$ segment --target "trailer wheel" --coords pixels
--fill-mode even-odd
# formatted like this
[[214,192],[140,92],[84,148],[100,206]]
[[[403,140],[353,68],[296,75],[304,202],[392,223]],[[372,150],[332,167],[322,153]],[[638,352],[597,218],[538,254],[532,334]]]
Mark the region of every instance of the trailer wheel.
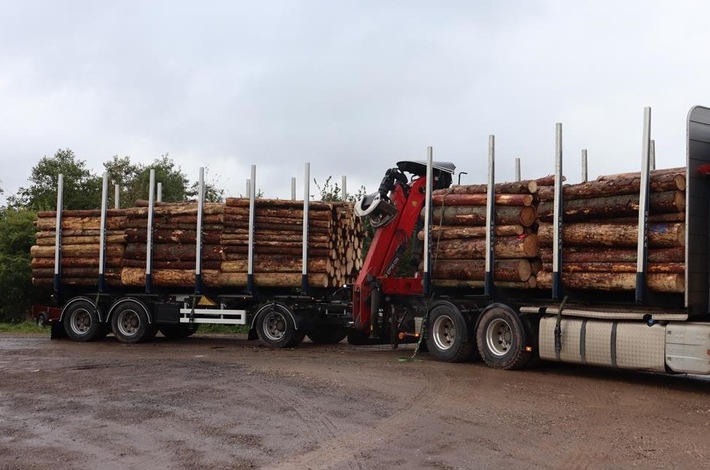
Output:
[[87,299],[79,299],[69,303],[65,309],[63,316],[63,325],[68,337],[73,341],[84,342],[100,339],[102,331],[102,327],[97,309],[92,302]]
[[433,307],[429,314],[428,325],[426,333],[426,344],[429,352],[436,360],[447,362],[461,362],[471,358],[475,350],[475,346],[471,339],[467,323],[461,311],[450,303],[442,303]]
[[477,343],[480,354],[484,362],[491,368],[510,370],[519,369],[527,365],[532,356],[532,352],[526,350],[526,331],[520,317],[510,309],[500,306],[495,306],[486,310],[481,317],[477,329]]
[[194,334],[198,330],[199,324],[197,323],[188,323],[184,324],[180,324],[160,325],[159,330],[166,338],[173,339],[183,339],[188,337]]
[[322,344],[335,344],[341,342],[348,334],[347,329],[340,326],[320,326],[312,329],[308,331],[307,336],[313,343]]
[[270,303],[260,308],[256,316],[255,325],[258,337],[266,345],[274,348],[295,347],[304,339],[305,333],[301,330],[297,330],[291,310],[286,305],[275,303]]
[[147,307],[140,301],[133,299],[129,299],[121,302],[111,313],[111,328],[114,335],[120,342],[127,343],[137,343],[151,338],[151,326],[148,319]]

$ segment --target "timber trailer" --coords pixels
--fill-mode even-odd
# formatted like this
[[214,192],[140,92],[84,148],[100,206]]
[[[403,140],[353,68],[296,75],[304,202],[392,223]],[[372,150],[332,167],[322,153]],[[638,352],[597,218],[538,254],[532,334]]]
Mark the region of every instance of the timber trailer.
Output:
[[[485,238],[486,242],[484,282],[481,287],[438,286],[432,276],[432,192],[450,187],[455,169],[452,163],[434,162],[430,147],[426,161],[403,161],[387,171],[377,192],[360,199],[355,208],[357,215],[369,218],[375,231],[367,256],[354,284],[336,290],[315,292],[306,285],[307,255],[305,248],[302,259],[304,284],[297,294],[257,289],[251,281],[245,292],[206,292],[200,281],[200,243],[198,239],[194,292],[164,293],[150,287],[150,258],[146,262],[146,286],[143,292],[107,292],[99,276],[97,292],[75,292],[68,299],[62,291],[58,258],[55,269],[55,292],[62,306],[48,315],[55,336],[65,334],[78,341],[92,340],[111,330],[121,342],[135,342],[150,339],[158,328],[167,336],[188,336],[200,322],[250,325],[250,338],[258,337],[270,347],[293,347],[307,335],[316,342],[338,342],[346,336],[352,344],[419,342],[436,360],[456,362],[479,356],[491,368],[518,369],[543,360],[670,373],[710,374],[710,258],[710,108],[693,107],[688,114],[687,125],[684,292],[660,297],[647,288],[650,167],[650,108],[645,111],[639,195],[636,288],[633,292],[614,293],[566,288],[563,280],[563,174],[561,125],[557,124],[554,194],[552,289],[511,289],[494,278],[495,250],[494,137],[489,140]],[[410,277],[397,277],[398,267],[407,261],[424,268]],[[57,258],[59,246],[61,210],[57,211]],[[423,230],[423,246],[415,246],[418,231]],[[253,209],[255,184],[251,185],[250,199]],[[410,250],[415,260],[407,260],[406,251]],[[249,276],[253,274],[250,249]],[[309,203],[306,189],[304,208]]]

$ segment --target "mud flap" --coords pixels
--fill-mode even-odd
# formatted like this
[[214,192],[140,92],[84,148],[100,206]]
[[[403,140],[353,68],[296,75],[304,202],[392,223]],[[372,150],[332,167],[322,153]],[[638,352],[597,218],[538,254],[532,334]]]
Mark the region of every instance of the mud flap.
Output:
[[66,338],[67,336],[66,332],[61,321],[56,320],[51,323],[51,329],[50,338],[55,339]]

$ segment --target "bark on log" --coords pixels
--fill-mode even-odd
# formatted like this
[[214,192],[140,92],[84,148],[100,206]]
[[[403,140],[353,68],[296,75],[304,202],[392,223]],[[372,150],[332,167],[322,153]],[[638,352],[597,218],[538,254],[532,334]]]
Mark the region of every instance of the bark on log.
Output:
[[[196,267],[196,262],[192,261],[152,260],[152,269],[181,269],[194,271]],[[222,261],[218,260],[201,260],[201,268],[204,270],[216,270],[220,269]],[[140,260],[136,259],[124,259],[120,266],[125,267],[132,267],[143,268],[145,271],[145,259]]]
[[[651,178],[657,177],[657,176],[665,174],[677,174],[686,175],[685,167],[674,167],[676,168],[659,169],[650,171]],[[627,173],[622,173],[607,175],[602,175],[597,178],[597,180],[610,180],[622,178],[640,178],[640,172],[631,172]]]
[[[432,284],[437,287],[444,288],[454,288],[458,289],[473,288],[481,288],[485,286],[484,281],[472,280],[440,279],[432,279]],[[512,289],[529,289],[537,287],[537,279],[532,275],[526,282],[516,282],[498,281],[494,282],[494,285],[499,288]]]
[[[72,210],[66,209],[62,211],[62,217],[65,218],[69,217],[72,218],[85,218],[100,217],[101,213],[101,209],[81,210]],[[37,217],[42,219],[47,218],[54,220],[56,219],[56,211],[37,211]],[[125,215],[123,209],[107,209],[107,217],[121,216]]]
[[[302,248],[282,247],[263,246],[255,249],[256,254],[279,254],[290,255],[298,257],[302,255]],[[248,252],[248,247],[239,245],[223,246],[224,251],[223,260],[228,261],[240,260],[246,256]],[[323,257],[327,257],[336,258],[336,252],[332,249],[308,249],[308,256]]]
[[[638,224],[638,216],[630,216],[628,217],[591,218],[584,219],[584,223],[593,224]],[[647,216],[648,223],[685,222],[685,212],[676,212],[674,213],[654,214]]]
[[[98,246],[100,242],[100,236],[62,236],[61,241],[62,245],[94,244]],[[118,244],[125,243],[126,239],[125,233],[120,235],[107,235],[105,242],[107,244]],[[55,246],[55,237],[37,237],[37,245],[46,246]]]
[[[538,189],[538,183],[534,180],[523,180],[525,181],[498,183],[494,185],[494,190],[495,194],[534,194]],[[487,184],[474,184],[470,185],[457,185],[450,188],[434,191],[433,194],[435,195],[447,193],[454,194],[487,194]]]
[[[485,239],[454,239],[452,240],[442,240],[434,246],[432,253],[434,260],[447,259],[484,259],[487,249]],[[494,245],[494,253],[497,258],[502,259],[531,258],[537,256],[537,237],[534,233],[519,237],[496,237]]]
[[[615,217],[637,214],[639,209],[639,196],[635,194],[627,195],[603,197],[584,199],[565,200],[563,206],[563,220],[576,221],[592,218]],[[683,192],[675,191],[655,193],[650,194],[650,213],[681,212],[685,210],[685,196]],[[543,200],[538,207],[538,219],[548,222],[553,219],[553,202]]]
[[[166,244],[154,244],[152,254],[153,260],[168,261],[194,261],[196,258],[196,247],[192,245]],[[142,243],[127,243],[125,250],[125,259],[131,259],[146,260],[147,245]],[[223,255],[224,247],[217,245],[204,245],[202,248],[202,260],[223,260]]]
[[[565,200],[590,198],[628,194],[638,194],[640,190],[640,177],[623,177],[591,181],[573,185],[565,185],[563,188],[563,195]],[[672,173],[664,173],[666,174],[655,175],[650,178],[650,188],[652,192],[679,191],[684,191],[686,187],[686,182],[684,174]],[[554,187],[547,186],[539,189],[537,194],[540,201],[552,201],[554,198]]]
[[[255,209],[255,216],[260,217],[275,217],[282,218],[303,219],[303,213],[302,206],[299,208],[277,207],[266,207],[257,205]],[[334,217],[331,209],[309,209],[308,213],[309,219],[318,220],[330,220]],[[235,216],[249,216],[249,206],[245,207],[225,207],[224,215]]]
[[[562,282],[564,286],[571,289],[586,290],[619,291],[634,291],[636,284],[636,273],[562,273]],[[683,293],[685,289],[684,275],[676,274],[648,274],[647,279],[647,285],[650,291],[666,293]],[[537,276],[538,288],[548,289],[552,288],[552,273],[542,270]]]
[[[582,248],[568,247],[562,249],[562,260],[563,264],[568,262],[572,263],[579,262],[583,263],[588,262],[600,262],[621,263],[625,262],[636,263],[637,257],[637,249],[601,248],[588,247]],[[684,263],[685,259],[685,251],[684,247],[674,248],[650,249],[648,253],[648,263]],[[553,258],[553,253],[552,248],[540,247],[539,249],[540,259],[546,263],[551,263]]]
[[[478,259],[459,259],[455,260],[445,259],[435,261],[432,270],[432,277],[436,279],[484,280],[485,276],[485,261]],[[512,259],[510,260],[502,260],[494,262],[494,279],[497,281],[502,281],[523,282],[528,280],[532,273],[530,261],[526,259]]]
[[[96,217],[64,217],[62,220],[62,230],[74,230],[78,231],[91,230],[100,230],[100,218]],[[123,230],[126,226],[126,216],[116,216],[114,217],[107,217],[106,222],[106,229],[111,230]],[[56,227],[56,220],[52,218],[38,218],[35,225],[38,230],[54,231]]]
[[[267,207],[265,206],[276,207],[292,208],[296,209],[303,208],[303,201],[298,201],[278,199],[269,199],[261,198],[256,201],[256,204],[260,207]],[[248,207],[250,203],[248,198],[226,198],[225,203],[226,207]],[[316,201],[308,201],[309,210],[329,210],[339,204],[334,204]]]
[[[432,225],[432,236],[434,240],[440,239],[440,240],[464,238],[476,238],[485,237],[486,227],[484,226],[463,227],[459,226]],[[516,236],[524,234],[526,229],[520,225],[500,225],[494,227],[494,233],[498,236]],[[424,231],[419,231],[417,235],[419,240],[424,240]]]
[[[432,201],[435,206],[486,206],[487,202],[487,194],[467,194],[445,193],[433,194]],[[495,194],[495,202],[496,206],[530,206],[534,200],[532,194]]]
[[[99,245],[63,245],[61,248],[61,254],[63,258],[94,258],[98,259],[99,255]],[[33,258],[54,258],[55,254],[54,246],[43,246],[35,245],[30,248],[30,253]],[[112,258],[124,256],[124,249],[123,245],[116,244],[106,245],[106,256]]]
[[[176,244],[195,244],[197,234],[196,230],[184,230],[158,229],[153,231],[153,242],[157,244],[175,243]],[[126,231],[126,241],[129,243],[145,243],[147,240],[147,231],[142,229],[128,228]],[[220,231],[203,231],[202,238],[202,242],[206,244],[220,244]]]
[[[586,272],[593,273],[637,273],[637,264],[633,262],[563,262],[561,272],[576,273],[582,273]],[[647,270],[648,273],[666,273],[683,274],[685,271],[685,263],[648,263]],[[543,271],[552,272],[553,267],[551,263],[543,263]]]
[[[579,246],[637,247],[638,237],[638,225],[628,224],[600,224],[573,223],[562,225],[562,245]],[[648,243],[650,248],[662,248],[681,247],[685,245],[685,225],[678,223],[669,223],[665,224],[648,224]],[[553,224],[541,224],[538,229],[538,241],[540,246],[552,246],[554,230]]]
[[[486,208],[477,206],[456,206],[452,207],[435,207],[433,210],[432,224],[456,225],[471,225],[473,226],[486,224]],[[535,222],[536,216],[536,212],[535,208],[531,206],[521,207],[505,207],[496,207],[496,225],[521,225],[525,227],[531,226]]]
[[[253,269],[255,273],[258,272],[301,272],[302,267],[301,260],[290,257],[286,257],[279,255],[275,255],[270,257],[265,256],[255,257]],[[247,273],[248,263],[246,259],[231,261],[222,261],[220,270],[224,273]],[[329,259],[322,257],[318,258],[310,258],[308,261],[308,271],[312,273],[320,272],[321,273],[327,273]]]

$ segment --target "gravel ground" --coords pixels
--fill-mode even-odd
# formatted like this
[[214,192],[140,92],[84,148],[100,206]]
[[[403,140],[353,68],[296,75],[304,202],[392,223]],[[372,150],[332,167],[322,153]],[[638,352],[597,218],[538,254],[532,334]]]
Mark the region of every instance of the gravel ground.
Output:
[[189,469],[365,469],[706,468],[710,459],[710,378],[671,376],[552,364],[525,371],[508,372],[489,369],[479,363],[449,364],[434,362],[425,353],[410,361],[412,347],[392,350],[387,346],[314,345],[307,342],[294,349],[272,350],[238,336],[197,336],[177,342],[160,337],[148,344],[124,345],[111,338],[95,343],[77,343],[40,336],[0,333],[0,469],[141,469],[152,468]]

